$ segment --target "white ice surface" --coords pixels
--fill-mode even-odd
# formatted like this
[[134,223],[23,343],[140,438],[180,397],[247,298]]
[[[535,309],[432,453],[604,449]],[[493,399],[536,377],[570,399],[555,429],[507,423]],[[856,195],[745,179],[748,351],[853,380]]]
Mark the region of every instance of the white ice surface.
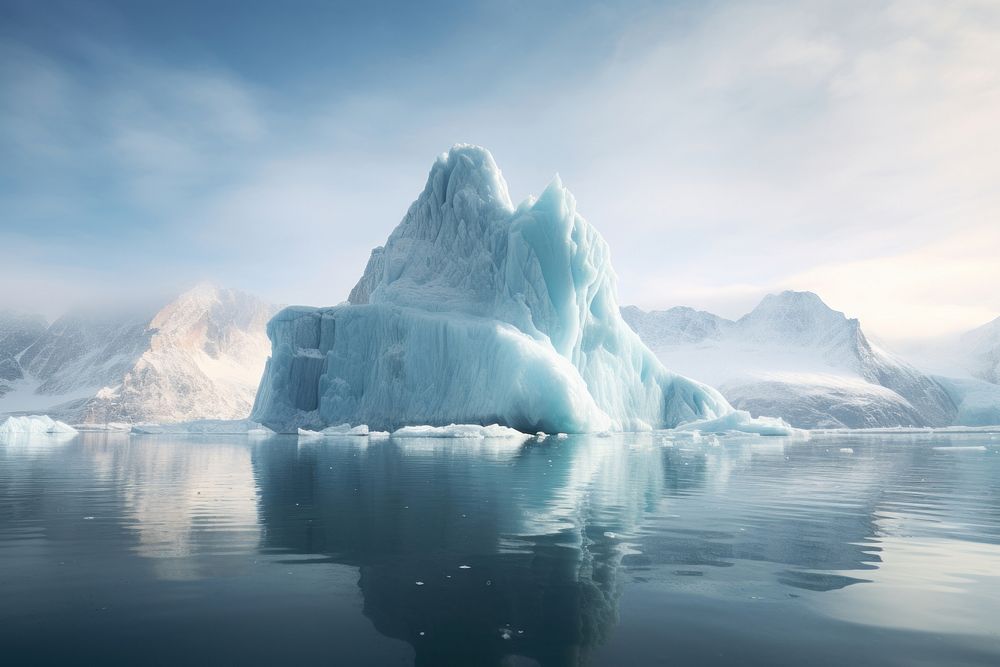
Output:
[[525,440],[533,437],[511,428],[495,424],[485,426],[474,424],[452,424],[445,426],[437,426],[423,425],[403,427],[391,433],[393,438],[465,438],[470,439],[503,438]]
[[69,425],[53,419],[46,415],[28,415],[30,416],[9,417],[0,422],[0,437],[52,435],[69,435],[77,433],[76,429]]
[[132,434],[151,435],[260,435],[274,434],[271,430],[256,422],[245,420],[196,420],[192,421],[166,424],[136,424],[131,427]]

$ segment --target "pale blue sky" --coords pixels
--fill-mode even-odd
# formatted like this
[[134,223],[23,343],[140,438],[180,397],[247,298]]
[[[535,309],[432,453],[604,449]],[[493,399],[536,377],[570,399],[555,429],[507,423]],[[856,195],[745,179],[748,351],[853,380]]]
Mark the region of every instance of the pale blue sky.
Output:
[[383,241],[420,190],[433,158],[456,142],[476,142],[492,150],[517,199],[539,192],[557,171],[578,199],[579,209],[609,240],[624,302],[659,308],[685,304],[737,316],[770,289],[812,289],[886,338],[906,338],[967,328],[1000,315],[1000,123],[1000,4],[989,0],[868,2],[496,2],[484,3],[16,2],[0,0],[0,305],[41,310],[50,316],[78,304],[173,290],[206,278],[280,301],[324,305],[342,300],[364,266],[369,249]]

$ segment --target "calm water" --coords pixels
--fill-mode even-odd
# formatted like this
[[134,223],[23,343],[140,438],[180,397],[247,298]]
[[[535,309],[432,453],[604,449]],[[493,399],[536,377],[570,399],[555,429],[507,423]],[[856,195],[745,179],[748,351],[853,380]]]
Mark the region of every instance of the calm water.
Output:
[[778,439],[666,442],[658,435],[553,440],[516,447],[488,441],[330,439],[308,443],[285,437],[253,441],[234,437],[179,438],[86,434],[68,440],[0,442],[0,641],[4,664],[286,664],[307,662],[340,665],[684,665],[1000,664],[1000,435],[820,436],[806,442]]

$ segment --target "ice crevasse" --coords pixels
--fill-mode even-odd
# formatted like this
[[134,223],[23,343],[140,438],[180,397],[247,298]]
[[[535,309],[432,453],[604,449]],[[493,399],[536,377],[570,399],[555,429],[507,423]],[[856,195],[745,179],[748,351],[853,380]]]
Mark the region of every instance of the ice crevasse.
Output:
[[366,269],[344,305],[325,308],[293,306],[281,311],[267,325],[272,347],[251,418],[283,433],[347,423],[391,431],[407,425],[500,424],[526,432],[584,432],[670,428],[692,420],[717,419],[734,411],[718,391],[667,371],[622,319],[617,302],[616,279],[605,240],[576,210],[576,201],[557,176],[541,195],[514,208],[505,181],[488,150],[459,144],[435,161],[424,189],[384,245],[373,250]]

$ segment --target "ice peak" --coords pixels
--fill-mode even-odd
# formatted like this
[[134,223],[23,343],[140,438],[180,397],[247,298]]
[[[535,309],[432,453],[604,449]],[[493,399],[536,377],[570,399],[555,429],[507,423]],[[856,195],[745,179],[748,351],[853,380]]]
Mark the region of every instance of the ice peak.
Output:
[[429,196],[439,205],[455,205],[456,200],[474,195],[485,202],[496,202],[508,210],[513,208],[505,180],[491,153],[485,148],[470,144],[455,144],[448,152],[440,155],[431,168],[424,191],[419,200]]
[[704,417],[725,415],[733,410],[716,391],[668,373],[623,321],[617,307],[616,281],[606,241],[576,210],[576,201],[557,175],[538,198],[513,209],[504,179],[489,152],[478,146],[457,145],[434,162],[424,189],[382,247],[375,250],[347,305],[322,310],[295,308],[284,310],[268,325],[274,352],[253,414],[281,429],[305,424],[359,422],[394,428],[404,424],[501,423],[533,432],[652,428]]

